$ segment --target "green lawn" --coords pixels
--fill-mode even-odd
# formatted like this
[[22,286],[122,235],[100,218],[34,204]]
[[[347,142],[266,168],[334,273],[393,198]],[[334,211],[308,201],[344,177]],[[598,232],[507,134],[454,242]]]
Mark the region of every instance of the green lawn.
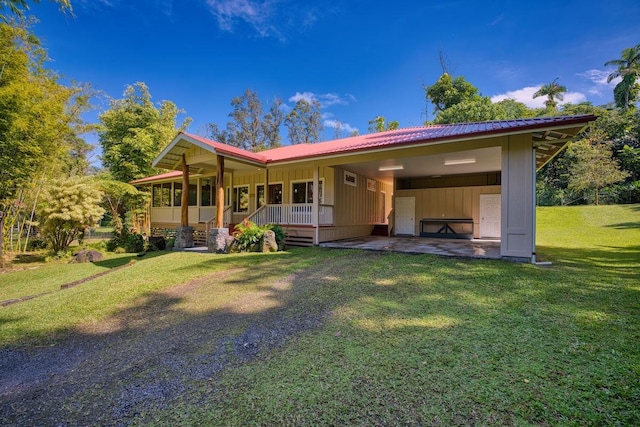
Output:
[[[276,309],[285,322],[305,314],[327,313],[323,326],[296,334],[281,345],[196,384],[171,407],[140,415],[139,425],[640,425],[640,205],[538,209],[538,256],[554,263],[549,267],[494,261],[449,259],[432,256],[317,249],[294,249],[286,253],[216,256],[205,254],[161,253],[139,259],[136,263],[71,289],[0,309],[0,346],[44,342],[109,321],[128,309],[137,310],[155,295],[200,278],[208,283],[179,298],[158,323],[166,328],[187,322],[190,317],[213,312],[246,293],[264,291],[277,281],[279,289],[261,309],[263,314]],[[45,277],[52,283],[64,282],[109,266],[80,267],[85,273],[62,266],[49,266],[38,269],[0,275],[0,291],[12,296],[33,293],[33,283]],[[228,275],[226,280],[216,279],[217,272]]]

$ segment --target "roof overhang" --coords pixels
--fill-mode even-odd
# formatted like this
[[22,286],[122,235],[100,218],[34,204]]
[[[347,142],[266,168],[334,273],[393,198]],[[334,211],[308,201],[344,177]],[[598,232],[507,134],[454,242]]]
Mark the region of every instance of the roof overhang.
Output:
[[203,162],[200,168],[190,164],[190,169],[204,169],[205,164],[213,168],[217,166],[216,156],[221,155],[225,157],[225,162],[232,162],[251,167],[256,167],[260,168],[266,166],[266,161],[263,156],[223,144],[211,141],[181,132],[174,139],[156,158],[152,163],[152,166],[172,170],[181,170],[182,166],[182,158],[183,154],[187,154],[193,147],[197,147],[210,154],[209,158],[201,157],[206,163]]

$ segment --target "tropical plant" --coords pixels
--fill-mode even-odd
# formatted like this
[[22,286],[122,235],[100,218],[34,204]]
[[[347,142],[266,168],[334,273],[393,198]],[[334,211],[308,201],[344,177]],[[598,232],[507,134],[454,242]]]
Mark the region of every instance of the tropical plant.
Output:
[[614,89],[614,97],[616,104],[619,108],[627,109],[634,106],[640,92],[640,86],[637,81],[640,75],[640,43],[634,47],[626,48],[622,51],[620,59],[610,60],[603,65],[608,66],[615,66],[618,68],[609,74],[607,78],[608,83],[617,78],[623,79],[618,83]]
[[549,112],[556,112],[558,103],[557,101],[562,101],[564,98],[562,94],[568,92],[565,86],[558,84],[558,77],[551,82],[551,83],[542,85],[538,91],[533,94],[533,98],[541,97],[546,95],[547,99],[544,104]]
[[[29,9],[27,0],[0,0],[0,10],[7,8],[11,11],[10,12],[20,17],[24,16],[24,11]],[[72,12],[72,8],[70,0],[54,0],[59,4],[62,11]],[[0,14],[0,20],[7,22],[7,18],[4,14]],[[39,0],[33,0],[34,3],[39,3]]]
[[233,234],[237,246],[240,251],[250,251],[259,243],[263,236],[265,230],[257,225],[253,222],[245,218],[242,222],[236,225]]
[[69,246],[85,229],[95,226],[102,217],[105,211],[100,205],[102,194],[88,178],[80,177],[53,180],[43,189],[42,202],[39,208],[38,216],[41,220],[41,234],[50,244],[54,252],[65,252]]

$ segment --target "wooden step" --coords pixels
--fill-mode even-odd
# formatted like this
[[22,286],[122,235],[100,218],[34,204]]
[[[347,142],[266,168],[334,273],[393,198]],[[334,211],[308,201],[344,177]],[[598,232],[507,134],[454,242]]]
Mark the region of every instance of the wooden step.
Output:
[[370,236],[388,236],[388,225],[386,224],[375,224],[372,231]]

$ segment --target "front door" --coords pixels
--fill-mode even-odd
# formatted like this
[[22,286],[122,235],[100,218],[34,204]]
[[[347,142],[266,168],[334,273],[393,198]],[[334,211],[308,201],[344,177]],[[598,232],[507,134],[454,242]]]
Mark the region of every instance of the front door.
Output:
[[415,197],[397,197],[395,200],[395,235],[409,235],[413,236],[415,233]]
[[501,238],[501,194],[484,194],[480,196],[480,227],[479,238]]
[[271,204],[278,204],[276,205],[282,204],[282,185],[281,183],[279,184],[269,184],[268,189],[268,203]]

